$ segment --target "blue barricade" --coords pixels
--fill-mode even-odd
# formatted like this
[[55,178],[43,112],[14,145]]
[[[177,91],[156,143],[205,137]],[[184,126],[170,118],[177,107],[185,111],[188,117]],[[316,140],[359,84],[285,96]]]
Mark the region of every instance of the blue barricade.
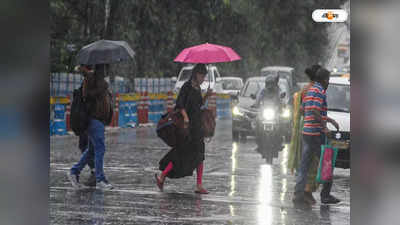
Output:
[[137,105],[136,101],[120,101],[119,104],[119,122],[118,120],[119,127],[123,127],[124,128],[128,127],[132,127],[136,126],[138,122],[137,109]]
[[159,100],[158,101],[158,105],[156,115],[156,122],[158,122],[163,114],[164,114],[166,110],[165,107],[165,100],[161,99]]
[[129,115],[129,109],[127,103],[123,101],[120,101],[119,104],[119,108],[118,125],[120,127],[126,127],[127,119]]
[[150,102],[148,116],[148,120],[153,123],[154,123],[158,122],[156,117],[157,109],[157,104],[158,104],[156,99],[153,99],[148,102]]
[[127,103],[129,106],[129,115],[128,124],[126,124],[130,127],[135,126],[138,124],[137,105],[137,102],[135,101],[128,101]]
[[231,118],[231,107],[230,102],[231,102],[230,98],[224,97],[217,97],[216,101],[217,107],[216,112],[217,110],[217,118]]
[[66,135],[67,133],[66,123],[65,118],[65,106],[62,104],[55,104],[54,109],[54,110],[53,131],[55,135]]

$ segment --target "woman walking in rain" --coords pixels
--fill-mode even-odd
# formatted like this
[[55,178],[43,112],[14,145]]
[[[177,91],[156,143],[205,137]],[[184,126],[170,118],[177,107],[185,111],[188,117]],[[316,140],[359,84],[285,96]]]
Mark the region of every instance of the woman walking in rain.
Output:
[[159,176],[155,173],[155,178],[159,189],[163,192],[163,187],[166,177],[174,179],[175,178],[181,178],[187,176],[192,176],[194,169],[196,169],[197,177],[197,187],[195,192],[201,194],[208,194],[207,190],[202,187],[203,164],[205,151],[204,136],[201,120],[201,107],[210,93],[209,90],[204,99],[202,98],[200,86],[203,82],[207,73],[206,65],[202,64],[198,64],[193,68],[191,78],[183,85],[179,93],[176,103],[176,108],[182,115],[184,119],[184,126],[188,131],[189,135],[186,137],[180,137],[177,141],[176,147],[170,150],[159,162],[159,168],[162,172]]

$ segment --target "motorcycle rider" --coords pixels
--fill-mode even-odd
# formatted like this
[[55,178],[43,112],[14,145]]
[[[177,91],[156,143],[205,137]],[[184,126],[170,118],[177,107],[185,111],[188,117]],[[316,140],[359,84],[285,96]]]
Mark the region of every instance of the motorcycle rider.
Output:
[[[257,96],[255,104],[251,107],[257,108],[261,108],[259,107],[263,105],[263,103],[268,101],[270,103],[277,106],[278,114],[279,115],[281,111],[281,96],[280,89],[278,85],[279,80],[279,76],[274,74],[275,75],[270,75],[265,78],[265,86],[257,95]],[[271,160],[273,159],[269,157],[267,155],[268,150],[263,147],[263,141],[266,141],[260,132],[264,132],[258,129],[257,130],[257,136],[256,140],[257,144],[257,151],[259,151],[263,156],[263,158],[268,158]],[[274,145],[273,149],[275,149],[280,143],[274,138],[269,139],[275,141],[268,143]]]
[[275,74],[266,77],[265,82],[265,86],[257,96],[255,104],[252,106],[258,108],[263,101],[266,100],[272,101],[278,105],[279,105],[279,110],[281,106],[281,97],[280,90],[278,84],[279,80],[279,76]]

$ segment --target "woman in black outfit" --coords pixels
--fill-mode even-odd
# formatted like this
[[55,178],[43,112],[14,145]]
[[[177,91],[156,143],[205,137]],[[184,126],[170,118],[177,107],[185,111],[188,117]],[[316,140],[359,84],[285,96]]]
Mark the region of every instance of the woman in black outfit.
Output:
[[162,172],[159,177],[156,173],[155,178],[160,191],[162,191],[164,182],[166,177],[173,178],[179,178],[187,176],[192,176],[194,169],[196,169],[197,175],[197,188],[194,192],[201,194],[208,194],[208,191],[202,187],[202,183],[203,165],[205,150],[204,138],[201,120],[201,108],[206,98],[210,95],[211,91],[208,91],[204,99],[202,98],[200,86],[203,82],[207,73],[206,65],[202,64],[198,64],[193,68],[191,78],[183,85],[179,93],[176,103],[176,109],[183,115],[185,127],[189,132],[189,136],[180,136],[176,147],[170,150],[159,162],[159,168]]

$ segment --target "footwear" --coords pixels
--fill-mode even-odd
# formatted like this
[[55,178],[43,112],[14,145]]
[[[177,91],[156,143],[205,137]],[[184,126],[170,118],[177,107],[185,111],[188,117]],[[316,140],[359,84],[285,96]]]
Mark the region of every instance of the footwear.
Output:
[[313,205],[317,203],[315,199],[312,194],[312,192],[305,192],[304,195],[304,200],[310,204]]
[[194,191],[196,192],[194,193],[201,194],[209,194],[209,193],[206,189],[202,188]]
[[80,185],[79,179],[79,175],[74,174],[70,174],[72,173],[68,171],[67,176],[73,187],[78,189],[83,187],[81,183]]
[[326,204],[336,204],[340,202],[340,200],[335,197],[331,195],[327,196],[329,197],[321,198],[321,203]]
[[304,195],[294,195],[294,198],[293,196],[292,201],[294,205],[296,208],[307,209],[311,208],[311,204],[307,201]]
[[90,177],[88,179],[84,184],[86,186],[91,187],[95,187],[96,185],[96,177],[94,173],[91,173]]
[[109,190],[113,189],[113,186],[109,183],[107,183],[109,182],[105,180],[103,181],[97,182],[96,187],[97,188],[103,190]]
[[157,174],[155,174],[156,183],[160,191],[163,192],[163,188],[164,182],[160,182],[162,181],[158,178]]
[[294,195],[292,199],[292,202],[295,203],[301,203],[305,202],[304,194],[303,196],[298,195]]

